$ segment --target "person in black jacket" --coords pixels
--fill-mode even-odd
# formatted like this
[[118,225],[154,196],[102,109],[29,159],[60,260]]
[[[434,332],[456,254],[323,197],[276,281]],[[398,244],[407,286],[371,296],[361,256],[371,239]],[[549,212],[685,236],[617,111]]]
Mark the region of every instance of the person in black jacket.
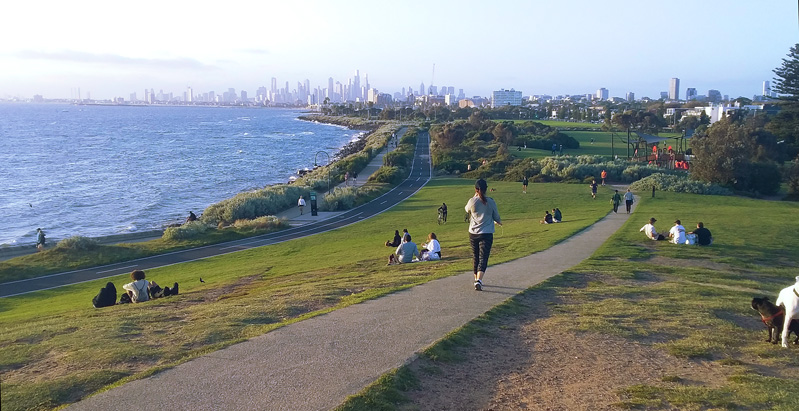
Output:
[[392,241],[388,241],[384,244],[388,247],[398,247],[401,243],[401,237],[398,230],[395,230],[395,234],[393,239]]
[[117,292],[115,287],[112,282],[108,282],[105,287],[101,288],[99,292],[93,299],[93,305],[95,308],[99,308],[111,306],[115,305]]

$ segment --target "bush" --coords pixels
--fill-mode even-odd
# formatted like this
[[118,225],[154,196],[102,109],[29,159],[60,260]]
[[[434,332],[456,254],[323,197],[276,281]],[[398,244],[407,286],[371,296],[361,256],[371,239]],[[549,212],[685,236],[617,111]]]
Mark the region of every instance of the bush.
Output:
[[55,248],[60,250],[83,251],[87,251],[95,249],[98,245],[98,242],[95,240],[87,237],[79,236],[73,236],[62,240],[57,243]]
[[228,225],[239,219],[252,219],[269,215],[274,215],[283,210],[296,206],[297,200],[301,195],[307,198],[310,192],[310,187],[290,185],[276,185],[252,192],[241,193],[231,198],[209,206],[203,213],[201,219],[204,223],[215,226],[221,224]]
[[686,175],[672,175],[660,173],[656,173],[635,182],[631,184],[629,188],[633,191],[637,191],[642,192],[651,190],[653,186],[660,191],[665,191],[697,194],[718,195],[732,195],[731,191],[716,184],[708,183],[691,179]]
[[192,239],[205,234],[209,230],[209,226],[201,221],[192,221],[177,227],[170,227],[165,230],[162,239],[169,241],[178,241]]
[[370,183],[386,183],[394,185],[398,184],[408,175],[408,170],[403,168],[392,166],[382,166],[366,181]]
[[245,219],[237,220],[233,223],[233,227],[242,230],[257,230],[276,229],[286,227],[287,224],[271,214],[270,216],[264,216],[253,219]]
[[356,203],[357,191],[357,187],[346,187],[344,188],[336,188],[331,193],[324,196],[325,203],[323,207],[325,211],[341,211],[350,209],[354,207]]

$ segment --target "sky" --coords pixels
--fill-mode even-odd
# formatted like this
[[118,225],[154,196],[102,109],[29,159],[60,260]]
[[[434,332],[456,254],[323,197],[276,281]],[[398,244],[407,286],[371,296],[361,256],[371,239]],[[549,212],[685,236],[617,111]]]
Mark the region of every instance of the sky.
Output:
[[181,95],[190,85],[196,93],[233,89],[251,92],[277,78],[280,87],[309,79],[312,87],[326,87],[329,76],[345,84],[357,69],[379,91],[393,93],[411,85],[417,91],[420,84],[462,88],[467,96],[486,96],[499,88],[520,90],[525,94],[588,94],[604,86],[611,96],[623,97],[628,92],[655,98],[668,89],[671,77],[680,78],[680,97],[684,97],[686,87],[695,87],[700,95],[713,88],[733,97],[760,94],[763,80],[770,80],[790,48],[799,41],[799,14],[796,1],[779,0],[761,1],[741,0],[685,2],[665,2],[634,0],[420,1],[335,1],[271,0],[206,2],[174,0],[124,2],[80,0],[11,1],[0,4],[0,98],[19,97],[72,98],[79,87],[84,98],[90,93],[92,99],[126,98],[135,91],[142,99],[145,87]]

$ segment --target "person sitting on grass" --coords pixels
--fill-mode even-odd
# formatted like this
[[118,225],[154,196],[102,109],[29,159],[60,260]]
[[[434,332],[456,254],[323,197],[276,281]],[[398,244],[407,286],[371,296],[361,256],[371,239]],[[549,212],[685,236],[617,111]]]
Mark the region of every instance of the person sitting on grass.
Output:
[[99,293],[93,298],[93,307],[98,308],[112,306],[116,304],[116,288],[112,282],[107,282],[106,286],[100,289]]
[[414,261],[414,257],[419,258],[419,252],[416,244],[411,241],[411,237],[408,233],[403,238],[403,242],[397,248],[395,254],[390,255],[389,260],[389,265],[405,263],[410,263]]
[[696,235],[696,244],[706,246],[711,245],[713,241],[712,235],[710,231],[706,228],[704,226],[703,222],[697,222],[697,229],[689,233]]
[[422,245],[423,249],[420,254],[421,256],[420,261],[433,261],[441,259],[441,249],[440,244],[435,233],[431,232],[428,237],[428,242]]
[[658,234],[653,224],[657,221],[655,218],[650,218],[649,223],[642,227],[639,231],[644,231],[647,237],[653,240],[665,240],[665,238],[662,234]]
[[553,222],[553,217],[548,210],[546,212],[545,210],[545,215],[544,219],[540,221],[540,224],[552,224]]
[[135,303],[148,301],[152,298],[156,298],[178,294],[178,283],[174,283],[173,288],[166,287],[162,289],[158,284],[153,281],[147,281],[145,272],[141,270],[134,270],[130,275],[133,282],[123,285],[123,289],[127,292],[120,298],[120,303],[124,303],[131,302]]
[[681,220],[675,220],[674,225],[669,232],[669,237],[672,243],[677,244],[685,244],[686,240],[685,229],[681,224]]
[[391,241],[386,241],[385,246],[388,247],[396,247],[400,245],[401,243],[401,237],[398,230],[395,230],[395,234],[393,240]]
[[552,212],[553,214],[553,222],[558,223],[560,223],[562,220],[562,214],[559,208],[554,208]]

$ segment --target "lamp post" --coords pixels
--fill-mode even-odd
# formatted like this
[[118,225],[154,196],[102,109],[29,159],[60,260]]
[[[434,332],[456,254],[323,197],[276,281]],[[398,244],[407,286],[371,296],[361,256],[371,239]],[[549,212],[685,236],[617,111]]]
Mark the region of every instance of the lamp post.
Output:
[[315,155],[314,161],[314,165],[315,167],[319,165],[317,161],[317,157],[319,153],[325,154],[327,156],[328,160],[328,195],[330,192],[330,167],[331,159],[328,153],[324,151],[318,151]]

